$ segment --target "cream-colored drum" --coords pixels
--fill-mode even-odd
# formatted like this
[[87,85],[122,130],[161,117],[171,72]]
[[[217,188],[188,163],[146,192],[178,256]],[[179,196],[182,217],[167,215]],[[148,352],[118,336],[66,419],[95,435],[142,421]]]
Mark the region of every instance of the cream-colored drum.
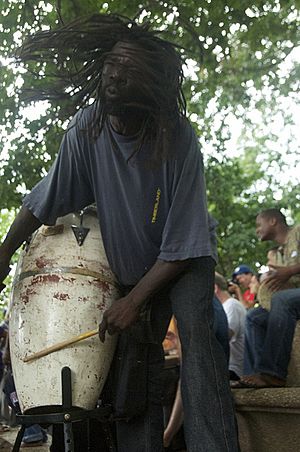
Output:
[[104,344],[95,336],[43,357],[30,362],[22,361],[25,357],[57,343],[97,328],[102,319],[103,313],[119,295],[115,278],[109,267],[103,246],[98,220],[95,214],[90,211],[84,215],[74,214],[58,219],[56,225],[51,227],[42,226],[33,237],[26,249],[22,250],[13,285],[12,302],[10,317],[10,347],[13,373],[17,392],[22,411],[54,412],[56,407],[62,404],[61,369],[66,366],[71,369],[73,406],[88,409],[94,408],[104,385],[112,359],[117,338],[107,335]]

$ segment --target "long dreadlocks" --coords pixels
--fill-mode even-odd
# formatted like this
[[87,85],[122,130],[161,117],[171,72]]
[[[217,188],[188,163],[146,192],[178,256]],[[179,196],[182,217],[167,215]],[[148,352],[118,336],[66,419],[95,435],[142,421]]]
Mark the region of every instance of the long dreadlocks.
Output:
[[186,104],[182,89],[183,74],[182,67],[182,59],[176,45],[157,36],[159,32],[151,31],[148,23],[139,25],[134,21],[123,16],[96,14],[91,17],[77,20],[53,30],[39,32],[27,39],[17,54],[18,59],[26,63],[30,61],[44,61],[45,77],[50,77],[53,82],[48,89],[41,91],[35,90],[35,99],[54,99],[61,100],[65,98],[71,99],[74,109],[86,106],[96,99],[97,105],[91,127],[91,134],[95,138],[99,135],[107,118],[107,114],[101,102],[101,80],[103,65],[115,44],[119,42],[134,43],[136,50],[134,57],[138,58],[140,71],[134,70],[132,75],[139,84],[141,90],[150,100],[145,121],[140,132],[140,146],[145,139],[150,140],[154,149],[152,157],[153,161],[166,159],[172,152],[172,144],[179,116],[185,116],[186,110]]

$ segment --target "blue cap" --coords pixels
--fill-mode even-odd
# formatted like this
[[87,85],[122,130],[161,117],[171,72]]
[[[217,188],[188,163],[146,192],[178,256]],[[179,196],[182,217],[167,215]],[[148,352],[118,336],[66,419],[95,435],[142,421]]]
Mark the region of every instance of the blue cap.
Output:
[[237,276],[242,274],[253,273],[252,269],[249,266],[242,264],[241,265],[235,268],[233,273],[232,276],[233,281],[236,277]]

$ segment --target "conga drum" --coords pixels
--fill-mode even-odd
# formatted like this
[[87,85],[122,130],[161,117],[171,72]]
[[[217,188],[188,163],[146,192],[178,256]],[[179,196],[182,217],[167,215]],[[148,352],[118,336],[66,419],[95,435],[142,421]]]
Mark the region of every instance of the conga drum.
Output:
[[79,214],[71,214],[57,220],[55,226],[41,226],[21,253],[13,283],[9,330],[10,347],[13,375],[21,409],[24,414],[58,412],[62,404],[61,369],[68,366],[71,370],[72,392],[72,405],[77,408],[94,409],[109,371],[116,343],[116,337],[107,334],[105,344],[101,343],[97,335],[38,359],[28,362],[24,362],[25,357],[52,345],[97,328],[105,311],[118,296],[118,289],[115,277],[109,267],[102,241],[96,210],[89,209]]

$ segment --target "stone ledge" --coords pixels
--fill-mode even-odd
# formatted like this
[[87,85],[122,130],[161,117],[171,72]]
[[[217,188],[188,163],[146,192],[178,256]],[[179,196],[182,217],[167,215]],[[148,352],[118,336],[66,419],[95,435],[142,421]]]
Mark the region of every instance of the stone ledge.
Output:
[[253,389],[252,388],[246,389],[233,389],[232,392],[237,410],[255,408],[256,410],[259,408],[264,411],[267,411],[273,408],[277,408],[281,409],[283,408],[295,411],[296,410],[300,412],[300,387],[294,388],[287,387],[285,388],[275,388]]

